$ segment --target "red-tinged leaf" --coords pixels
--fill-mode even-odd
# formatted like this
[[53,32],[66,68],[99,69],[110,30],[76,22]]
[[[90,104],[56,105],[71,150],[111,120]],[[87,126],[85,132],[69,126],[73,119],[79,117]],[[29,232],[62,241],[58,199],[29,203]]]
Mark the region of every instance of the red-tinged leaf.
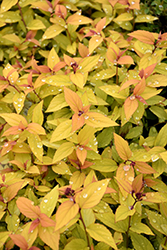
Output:
[[40,216],[40,221],[42,226],[45,227],[50,227],[55,226],[55,222],[46,215],[47,214],[41,213]]
[[62,16],[64,20],[67,14],[67,10],[65,6],[63,5],[56,4],[55,13],[56,15],[62,18]]
[[92,19],[89,18],[78,14],[74,14],[70,16],[69,16],[66,22],[69,24],[76,25],[81,25],[91,23],[93,22]]
[[64,88],[65,99],[68,104],[75,113],[79,113],[78,112],[83,110],[83,106],[82,102],[80,98],[76,93],[69,89],[65,87]]
[[91,183],[85,187],[82,191],[83,192],[78,193],[76,197],[76,202],[79,204],[80,208],[91,208],[95,206],[99,203],[105,192],[110,179],[104,179],[106,180],[99,181],[92,183]]
[[131,119],[130,118],[137,109],[138,107],[138,101],[137,101],[135,96],[134,95],[129,97],[125,100],[124,107],[124,109],[126,117],[127,120]]
[[20,126],[14,126],[10,128],[5,131],[2,135],[3,138],[3,136],[16,135],[22,133],[22,130],[18,127]]
[[102,43],[103,39],[101,36],[93,36],[89,41],[89,54],[92,54],[95,49]]
[[148,105],[148,104],[143,97],[139,95],[140,96],[136,95],[136,99],[137,99],[141,102],[147,105]]
[[127,80],[124,84],[123,82],[123,85],[120,87],[119,92],[124,89],[139,82],[139,80],[133,79],[128,81]]
[[4,119],[5,119],[6,122],[11,126],[19,126],[19,125],[21,121],[23,125],[26,126],[28,125],[27,120],[21,115],[14,113],[8,113],[10,114],[6,113],[1,113],[0,116]]
[[153,34],[148,31],[142,30],[137,30],[139,31],[134,31],[134,32],[127,34],[130,36],[135,38],[144,43],[149,44],[154,44],[155,39],[153,35]]
[[13,234],[9,235],[12,240],[13,240],[14,244],[21,248],[22,250],[26,250],[29,249],[28,244],[23,236],[19,234]]
[[158,184],[158,182],[148,178],[146,178],[145,177],[144,182],[148,187],[152,187]]
[[42,250],[40,248],[33,246],[28,249],[29,250]]
[[139,83],[135,86],[134,91],[133,90],[134,95],[139,95],[143,93],[145,89],[146,85],[145,78],[143,77]]
[[110,193],[116,193],[117,191],[112,188],[107,187],[105,193],[105,194]]
[[147,195],[145,196],[143,196],[142,199],[147,202],[156,203],[158,203],[167,202],[167,199],[164,195],[163,197],[163,193],[155,192],[150,192],[145,194]]
[[82,127],[85,123],[85,119],[83,115],[79,116],[76,114],[74,114],[72,118],[72,131],[75,131]]
[[145,79],[150,76],[153,72],[157,64],[156,62],[155,64],[153,64],[149,66],[145,69],[144,70],[144,75]]
[[21,181],[14,183],[7,187],[3,193],[3,195],[4,201],[8,202],[15,197],[17,193],[21,188],[24,182],[25,181]]
[[85,161],[87,155],[87,151],[81,146],[79,146],[76,150],[76,152],[77,156],[81,163],[83,165]]
[[84,79],[84,75],[82,73],[78,72],[74,74],[72,72],[70,75],[70,80],[77,86],[82,89],[83,89],[84,84],[85,80]]
[[114,141],[117,152],[121,158],[122,159],[126,161],[127,160],[132,156],[132,151],[131,151],[127,142],[128,141],[126,141],[120,136],[114,133]]
[[132,184],[132,189],[136,192],[134,193],[139,193],[143,187],[143,175],[141,174],[137,176],[136,176]]
[[32,222],[30,226],[28,234],[29,232],[30,234],[30,232],[35,230],[35,228],[37,228],[40,223],[40,221],[38,217],[37,219],[36,219]]
[[39,124],[35,123],[31,123],[27,126],[26,130],[33,134],[40,134],[45,135],[46,133],[45,134],[45,129]]
[[126,64],[134,64],[134,62],[131,56],[126,55],[121,57],[120,57],[117,62],[117,63],[122,65],[123,63],[123,65]]
[[85,169],[93,165],[93,162],[84,161],[86,162],[83,163],[85,164],[80,167],[81,169]]
[[156,172],[151,166],[144,162],[137,161],[136,160],[135,165],[136,170],[137,170],[142,173],[145,174],[149,174],[156,173]]
[[59,250],[59,241],[60,235],[59,231],[54,231],[54,228],[53,227],[49,227],[45,228],[39,225],[39,230],[38,228],[39,234],[40,239],[52,249],[55,250]]
[[47,1],[43,2],[39,1],[35,2],[33,2],[31,3],[32,7],[36,8],[37,6],[37,8],[45,11],[48,12],[52,13],[52,11],[53,11],[51,7],[48,3]]
[[64,62],[59,62],[53,67],[53,71],[56,72],[57,72],[62,68],[66,66],[66,63]]
[[106,17],[102,18],[96,25],[96,29],[97,33],[100,33],[105,26],[106,24]]
[[79,210],[79,208],[78,204],[74,203],[75,202],[68,200],[70,201],[67,201],[61,204],[58,209],[56,213],[56,223],[55,230],[57,230],[61,228],[71,221],[77,214]]
[[127,193],[131,193],[132,191],[132,187],[130,183],[124,180],[120,179],[116,177],[114,177],[117,181],[118,185],[124,189]]
[[34,218],[35,219],[39,217],[40,213],[41,213],[39,208],[38,206],[34,206],[32,201],[28,199],[23,197],[19,197],[16,202],[16,203],[18,207],[22,214],[23,213],[26,217],[30,218]]

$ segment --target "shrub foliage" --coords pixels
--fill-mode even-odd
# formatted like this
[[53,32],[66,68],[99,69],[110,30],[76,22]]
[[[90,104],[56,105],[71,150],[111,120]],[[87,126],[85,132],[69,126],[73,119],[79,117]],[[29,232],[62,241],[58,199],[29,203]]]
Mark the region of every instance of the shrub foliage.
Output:
[[3,0],[0,7],[0,62],[0,136],[0,249],[38,249],[71,250],[148,249],[167,249],[167,188],[166,184],[167,162],[167,123],[166,96],[167,76],[166,49],[167,45],[167,33],[156,33],[147,29],[158,17],[145,12],[145,5],[138,0],[51,0]]

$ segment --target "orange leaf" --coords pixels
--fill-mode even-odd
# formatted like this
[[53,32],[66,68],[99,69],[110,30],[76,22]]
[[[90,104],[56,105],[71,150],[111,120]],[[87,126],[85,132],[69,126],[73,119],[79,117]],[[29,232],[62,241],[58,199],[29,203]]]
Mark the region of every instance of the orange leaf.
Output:
[[102,18],[96,25],[96,29],[97,33],[100,33],[105,26],[106,24],[106,17]]
[[50,227],[55,226],[55,222],[46,215],[47,214],[41,213],[40,216],[40,221],[42,226],[45,227]]
[[145,69],[144,68],[144,73],[145,79],[150,76],[153,72],[155,68],[155,66],[158,64],[156,63],[154,64],[153,64],[149,66]]
[[102,37],[98,36],[93,36],[89,41],[89,54],[90,54],[102,43],[103,39]]
[[141,174],[137,176],[136,176],[132,184],[132,189],[136,192],[134,193],[139,193],[141,190],[143,186],[143,175]]
[[139,80],[132,79],[132,80],[127,81],[124,83],[122,83],[124,84],[120,87],[119,92],[124,89],[130,86],[139,82]]
[[27,250],[29,248],[28,245],[28,244],[23,236],[19,234],[12,234],[10,235],[9,235],[12,240],[13,240],[14,244],[21,248],[23,250]]
[[137,161],[136,160],[135,165],[136,170],[137,170],[142,173],[145,174],[149,174],[156,173],[156,172],[151,166],[144,162]]
[[155,39],[153,35],[153,34],[148,31],[142,30],[138,30],[136,31],[135,31],[131,33],[128,34],[128,35],[137,39],[142,42],[146,43],[147,44],[154,44]]
[[71,221],[77,214],[79,210],[79,208],[78,204],[74,204],[74,202],[69,200],[70,201],[67,201],[61,204],[58,209],[56,213],[56,225],[55,230],[57,230],[61,228]]
[[124,180],[120,179],[116,177],[114,177],[117,181],[118,185],[124,189],[127,193],[131,193],[132,189],[132,187],[130,183]]
[[117,152],[122,159],[126,161],[127,160],[131,157],[132,153],[132,151],[131,151],[127,142],[128,141],[126,141],[120,136],[114,133],[114,141]]
[[134,64],[134,62],[131,56],[126,55],[121,57],[120,57],[117,62],[119,64],[124,64],[122,65],[127,64]]
[[38,217],[37,219],[33,220],[33,221],[30,226],[28,233],[31,233],[29,232],[34,231],[35,227],[36,229],[40,223],[40,221]]
[[138,107],[138,102],[135,97],[134,95],[129,97],[125,100],[124,107],[124,109],[126,117],[126,118],[128,121],[130,117],[131,117]]
[[21,182],[17,182],[13,184],[12,184],[6,188],[7,189],[3,192],[3,196],[4,200],[8,202],[15,197],[17,193],[21,188],[24,182],[25,181],[19,181]]
[[87,154],[87,150],[86,150],[81,146],[80,146],[76,149],[76,153],[78,158],[82,164],[83,165],[85,161]]
[[51,249],[55,250],[59,250],[59,241],[60,235],[59,231],[57,231],[55,232],[53,227],[49,227],[45,228],[39,225],[38,229],[39,235],[39,236],[44,243],[48,245]]
[[0,116],[4,119],[5,119],[6,122],[11,126],[19,126],[19,125],[21,121],[24,126],[25,126],[29,125],[28,124],[25,118],[21,115],[14,113],[8,113],[10,114],[6,113],[1,113]]
[[83,115],[79,116],[76,114],[74,114],[72,118],[72,131],[76,131],[77,130],[83,126],[85,122],[84,116]]
[[28,199],[23,197],[19,197],[17,201],[16,202],[16,203],[18,207],[22,214],[23,213],[26,217],[30,218],[34,218],[34,219],[38,218],[40,213],[41,213],[39,208],[38,206],[34,206],[32,201]]
[[27,126],[26,130],[33,134],[40,134],[45,135],[46,134],[44,128],[39,124],[35,123],[31,123]]
[[146,85],[145,78],[143,77],[141,81],[138,83],[134,89],[133,93],[135,94],[133,95],[139,95],[144,92]]
[[64,88],[65,99],[68,104],[75,113],[79,113],[78,112],[83,110],[83,105],[81,100],[79,96],[73,91],[65,87]]

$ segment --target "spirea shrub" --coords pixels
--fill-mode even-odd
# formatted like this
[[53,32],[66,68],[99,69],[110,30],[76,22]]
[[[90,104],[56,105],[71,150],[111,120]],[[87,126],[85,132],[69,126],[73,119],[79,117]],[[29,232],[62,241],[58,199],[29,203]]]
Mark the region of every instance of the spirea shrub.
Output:
[[[140,250],[167,249],[167,188],[166,184],[167,162],[167,112],[166,107],[167,65],[166,61],[167,33],[144,30],[144,25],[153,24],[157,17],[145,13],[145,5],[136,0],[50,0],[2,0],[0,8],[0,113],[0,249],[63,250],[88,250],[131,249]],[[141,25],[142,29],[135,28]]]

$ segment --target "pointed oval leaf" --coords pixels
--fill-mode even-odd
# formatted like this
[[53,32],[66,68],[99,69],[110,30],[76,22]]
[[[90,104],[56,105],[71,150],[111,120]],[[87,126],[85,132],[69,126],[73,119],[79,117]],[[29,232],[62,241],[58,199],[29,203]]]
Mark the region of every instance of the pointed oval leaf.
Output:
[[41,125],[43,124],[43,120],[44,118],[42,110],[43,106],[43,99],[41,102],[37,104],[35,108],[33,109],[32,120],[33,123],[37,123],[37,124]]
[[30,134],[29,132],[28,139],[28,143],[34,155],[42,162],[43,154],[43,146],[42,142],[40,138],[37,134]]
[[21,213],[25,215],[26,217],[30,218],[34,218],[34,219],[38,218],[40,213],[41,213],[39,208],[38,206],[34,206],[34,202],[33,202],[30,200],[24,197],[19,197],[16,202],[17,205]]
[[150,250],[154,250],[153,246],[152,245],[148,239],[143,236],[133,232],[130,232],[131,239],[134,247],[135,249],[136,250],[144,250],[148,249]]
[[99,113],[91,112],[86,112],[88,113],[84,116],[85,120],[85,123],[90,126],[93,127],[97,128],[98,127],[104,127],[119,126],[116,122],[113,121],[109,118]]
[[87,24],[93,22],[93,20],[89,18],[82,15],[76,14],[72,14],[74,15],[69,16],[66,22],[69,24],[76,25],[80,25]]
[[51,137],[51,141],[50,141],[51,143],[57,141],[59,141],[63,139],[67,138],[73,134],[72,129],[72,120],[67,120],[59,124],[55,130],[54,131]]
[[114,134],[114,139],[115,145],[117,152],[122,159],[126,161],[126,160],[130,159],[130,158],[132,154],[132,152],[129,147],[128,142],[126,141],[120,136],[115,133]]
[[54,46],[49,53],[47,63],[48,66],[52,71],[54,67],[59,61],[60,63],[60,60],[54,48]]
[[0,116],[4,119],[5,119],[6,122],[11,126],[18,126],[20,123],[21,121],[23,125],[26,126],[28,125],[27,120],[21,115],[13,113],[7,114],[9,113],[1,113]]
[[27,29],[32,30],[41,30],[46,28],[46,27],[42,21],[38,19],[36,19],[32,20],[29,24],[28,22]]
[[126,205],[120,205],[117,209],[115,215],[115,220],[116,222],[119,221],[126,219],[128,216],[132,216],[135,212],[135,209],[132,209],[131,211],[131,207],[129,207]]
[[17,193],[21,188],[24,182],[25,181],[20,181],[18,182],[17,182],[13,184],[12,184],[6,188],[6,189],[3,193],[3,195],[4,201],[8,202],[15,197]]
[[65,30],[65,28],[57,24],[53,24],[55,25],[52,25],[48,28],[47,29],[43,35],[42,40],[49,39],[54,37],[58,35],[63,31]]
[[38,230],[39,236],[44,243],[48,245],[51,249],[55,250],[59,250],[59,243],[60,233],[58,231],[54,231],[54,228],[53,227],[49,227],[45,228],[39,225],[38,228]]
[[53,163],[57,162],[68,156],[73,152],[74,148],[74,144],[70,142],[66,142],[62,144],[58,149],[55,154],[53,159]]

